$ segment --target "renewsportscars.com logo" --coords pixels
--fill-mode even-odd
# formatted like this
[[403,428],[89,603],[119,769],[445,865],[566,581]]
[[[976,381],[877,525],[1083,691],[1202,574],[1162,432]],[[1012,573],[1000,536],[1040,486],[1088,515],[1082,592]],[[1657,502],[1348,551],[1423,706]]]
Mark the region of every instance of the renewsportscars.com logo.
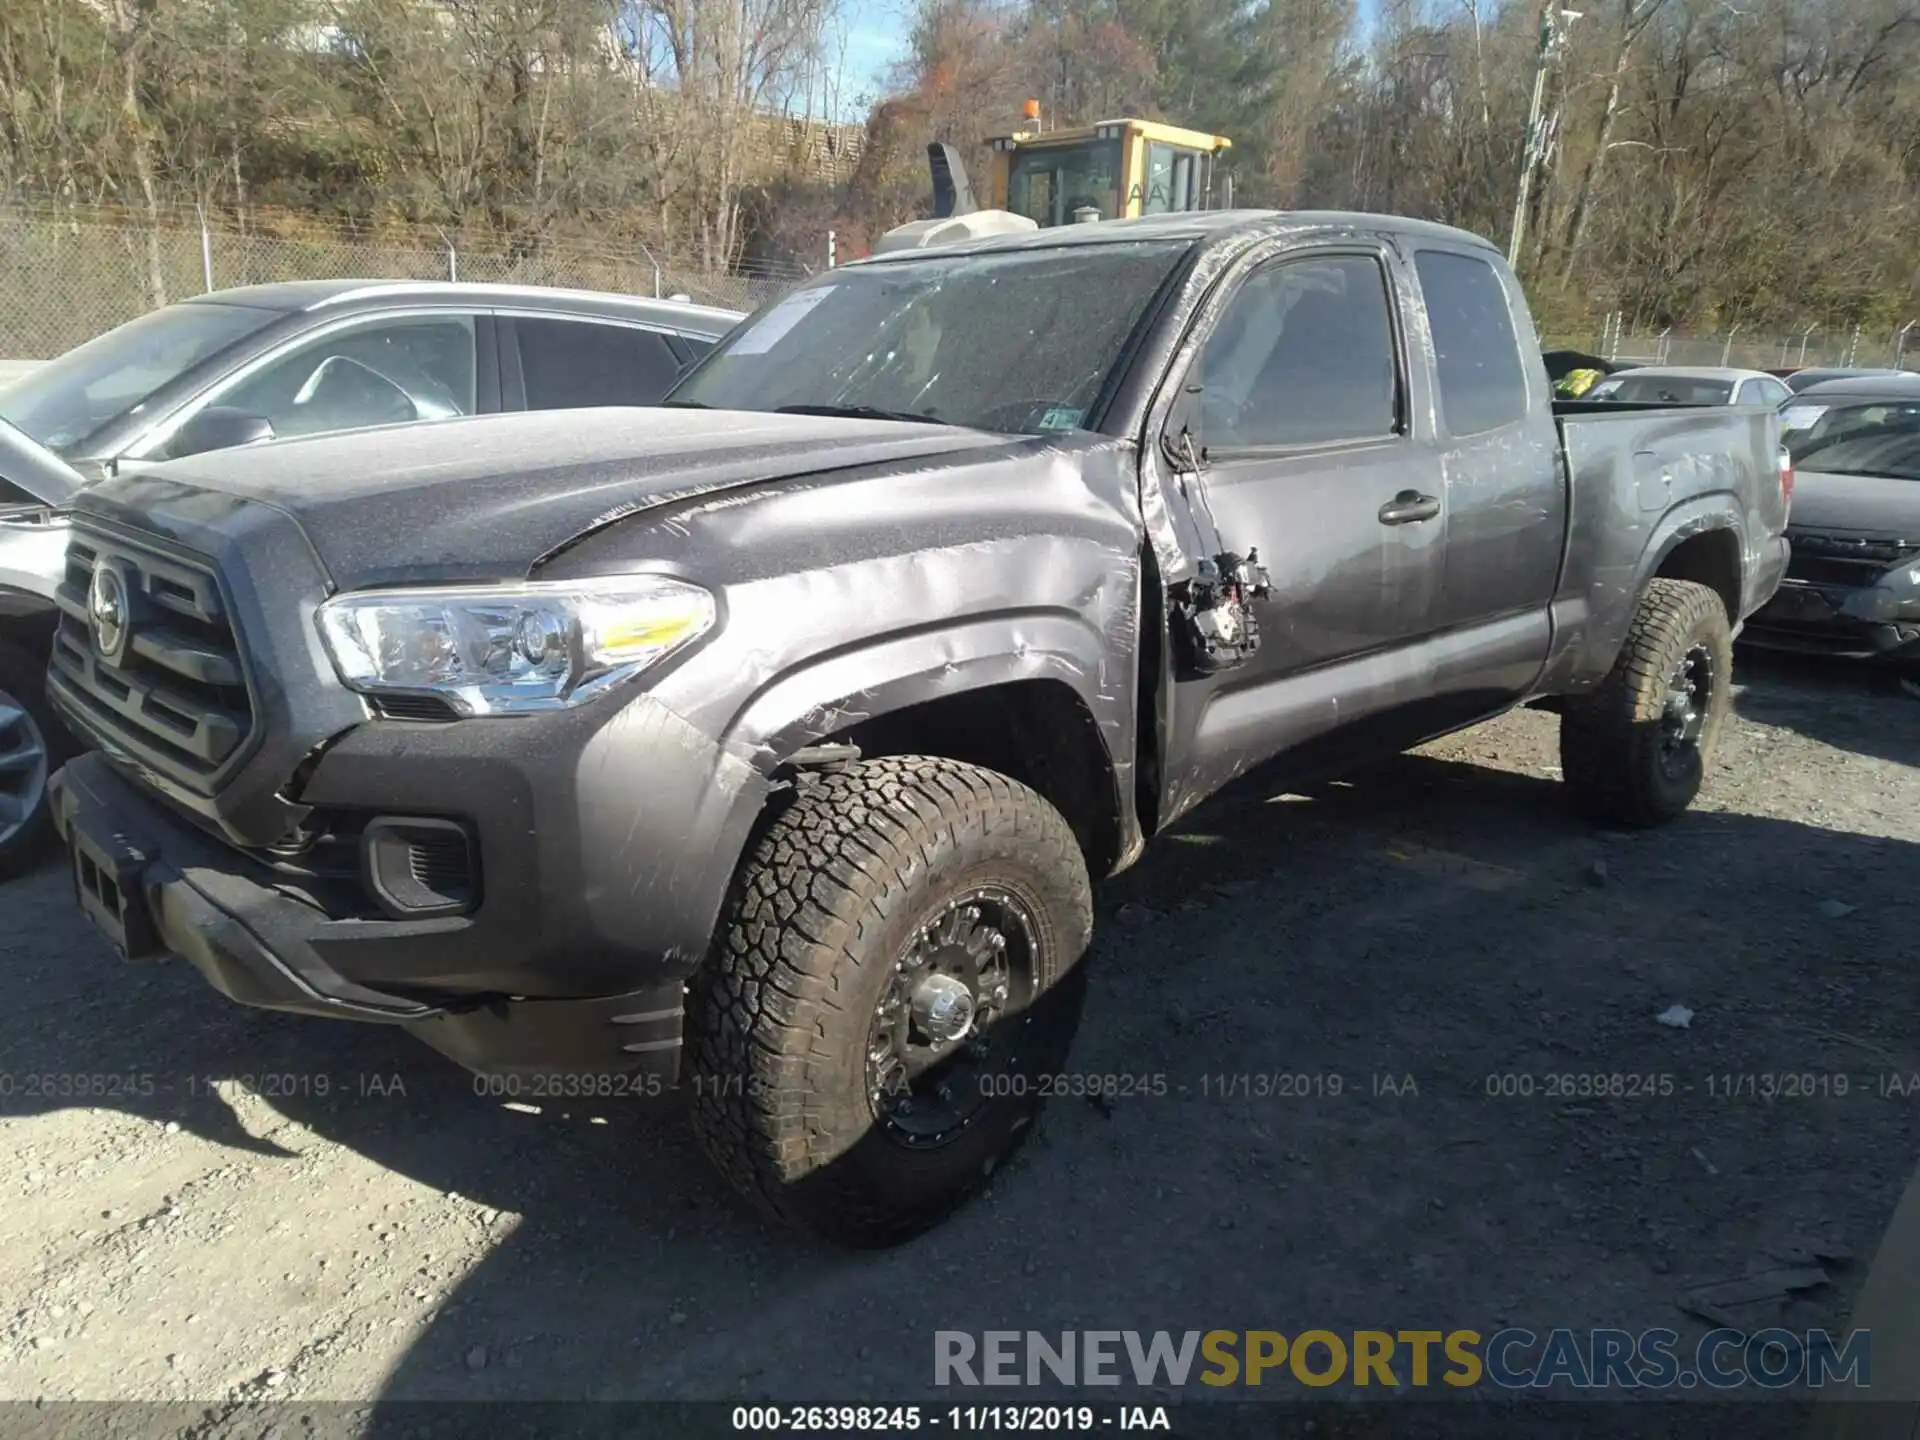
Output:
[[1264,1385],[1469,1388],[1490,1385],[1510,1389],[1782,1389],[1797,1385],[1871,1387],[1871,1333],[1856,1329],[1837,1339],[1827,1331],[1715,1329],[1689,1347],[1675,1330],[1553,1329],[1543,1332],[1509,1326],[1485,1337],[1477,1330],[1306,1330],[1291,1335],[1269,1330],[1153,1331],[936,1331],[934,1339],[934,1383],[938,1386],[1167,1386],[1258,1387]]

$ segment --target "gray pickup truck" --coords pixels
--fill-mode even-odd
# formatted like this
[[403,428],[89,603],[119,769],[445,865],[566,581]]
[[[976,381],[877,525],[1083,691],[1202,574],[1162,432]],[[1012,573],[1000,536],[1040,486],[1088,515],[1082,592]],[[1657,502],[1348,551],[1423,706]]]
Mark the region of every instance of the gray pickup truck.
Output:
[[1457,230],[1379,216],[1224,212],[1088,225],[899,253],[828,272],[743,324],[655,410],[480,417],[199,456],[91,487],[77,500],[49,689],[96,750],[58,776],[53,804],[84,909],[129,959],[180,954],[236,1002],[401,1025],[512,1095],[683,1094],[702,1144],[730,1180],[774,1214],[846,1244],[886,1245],[933,1223],[977,1189],[1026,1134],[1079,1022],[1096,880],[1130,865],[1155,833],[1253,766],[1323,774],[1527,704],[1560,710],[1565,780],[1582,810],[1620,825],[1657,824],[1691,804],[1728,703],[1731,634],[1780,581],[1788,494],[1771,410],[1555,407],[1521,291],[1492,247]]

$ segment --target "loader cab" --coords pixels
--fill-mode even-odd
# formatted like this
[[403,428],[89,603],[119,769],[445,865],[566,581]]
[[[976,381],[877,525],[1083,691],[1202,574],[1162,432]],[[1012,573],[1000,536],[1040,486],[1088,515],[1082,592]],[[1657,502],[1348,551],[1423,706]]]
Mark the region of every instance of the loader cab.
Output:
[[1137,119],[1108,120],[1095,125],[1048,131],[1039,128],[1038,107],[1029,103],[1027,127],[991,141],[992,161],[988,206],[1028,218],[1041,228],[1088,221],[1224,208],[1216,191],[1215,160],[1232,143],[1223,137]]

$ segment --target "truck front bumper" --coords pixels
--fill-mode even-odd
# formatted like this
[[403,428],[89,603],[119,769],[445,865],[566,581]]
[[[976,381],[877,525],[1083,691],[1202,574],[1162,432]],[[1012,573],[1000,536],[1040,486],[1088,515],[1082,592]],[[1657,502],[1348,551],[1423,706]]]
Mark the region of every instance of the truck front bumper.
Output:
[[480,963],[493,942],[476,917],[415,920],[340,918],[329,914],[263,863],[216,840],[130,783],[101,755],[88,753],[70,762],[52,781],[53,821],[68,849],[77,901],[95,925],[129,961],[177,955],[189,961],[217,991],[240,1004],[304,1014],[400,1025],[473,1072],[502,1075],[651,1075],[676,1078],[680,1056],[684,988],[680,974],[654,972],[643,986],[606,993],[603,966],[543,968],[544,995],[446,991],[379,975],[381,958],[459,939]]

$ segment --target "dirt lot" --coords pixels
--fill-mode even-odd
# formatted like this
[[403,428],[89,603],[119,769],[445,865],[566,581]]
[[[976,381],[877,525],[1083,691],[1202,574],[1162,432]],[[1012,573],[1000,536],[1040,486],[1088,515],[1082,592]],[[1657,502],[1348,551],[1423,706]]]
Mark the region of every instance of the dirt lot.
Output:
[[[1595,834],[1562,813],[1550,717],[1523,713],[1299,798],[1246,790],[1209,808],[1103,893],[1094,998],[1073,1063],[1079,1072],[1166,1077],[1165,1095],[1055,1104],[1037,1138],[983,1202],[923,1241],[881,1256],[847,1257],[759,1228],[708,1175],[672,1111],[510,1110],[402,1035],[245,1012],[220,1001],[184,966],[122,966],[80,924],[58,869],[0,888],[0,969],[10,988],[0,1043],[0,1396],[238,1401],[247,1397],[930,1399],[935,1329],[1592,1326],[1710,1328],[1675,1305],[1682,1291],[1813,1251],[1870,1253],[1920,1152],[1920,1098],[1881,1094],[1882,1078],[1920,1073],[1920,993],[1911,948],[1920,906],[1920,704],[1850,673],[1743,661],[1738,713],[1699,811],[1665,832],[1633,838]],[[1733,1075],[1848,1076],[1846,1098],[1714,1094]],[[1788,1324],[1841,1326],[1864,1263],[1790,1303]],[[1549,1095],[1554,1075],[1621,1076],[1636,1096]],[[74,1076],[124,1077],[108,1099],[69,1094]],[[1310,1096],[1261,1094],[1279,1074],[1309,1077]],[[1672,1005],[1694,1011],[1687,1029],[1655,1022]]]

